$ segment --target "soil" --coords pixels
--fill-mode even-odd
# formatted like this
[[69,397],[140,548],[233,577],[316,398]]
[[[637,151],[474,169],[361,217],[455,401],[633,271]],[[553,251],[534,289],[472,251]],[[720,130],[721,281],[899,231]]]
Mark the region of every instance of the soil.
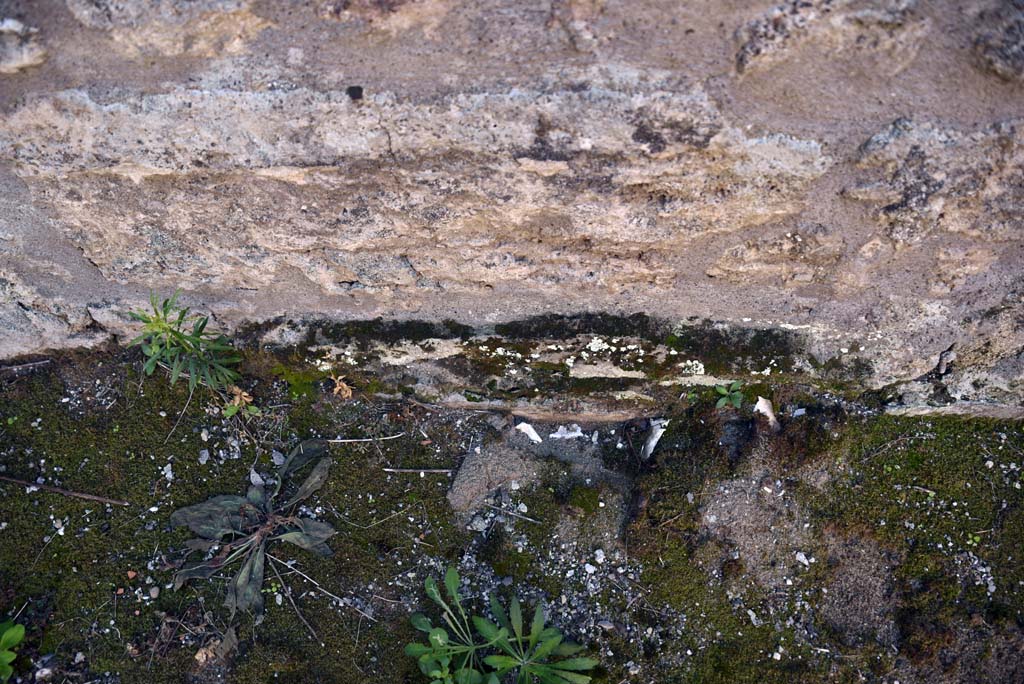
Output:
[[[4,477],[127,501],[127,506],[83,500],[40,488],[0,482],[0,614],[16,615],[28,632],[14,667],[22,681],[178,682],[425,682],[403,646],[418,638],[408,619],[418,610],[436,619],[423,582],[457,567],[467,607],[486,616],[488,593],[546,606],[547,619],[600,663],[594,682],[1013,682],[1024,666],[1024,561],[1017,552],[1024,540],[1024,433],[1019,422],[947,416],[893,416],[875,396],[827,388],[797,373],[764,376],[722,371],[721,383],[741,381],[742,407],[715,409],[718,392],[699,375],[668,385],[680,362],[640,363],[670,340],[597,333],[570,323],[547,337],[423,333],[310,335],[298,346],[270,346],[253,337],[243,344],[242,384],[263,415],[225,418],[222,399],[202,387],[193,394],[160,371],[144,377],[139,349],[113,347],[24,359],[0,371],[1,464]],[[264,619],[222,608],[230,568],[173,590],[189,532],[169,525],[171,512],[221,494],[243,494],[255,475],[272,482],[278,463],[298,441],[314,438],[370,440],[333,444],[327,482],[300,510],[334,528],[329,559],[278,541],[263,587]],[[587,352],[596,363],[646,370],[640,378],[610,372],[610,384],[573,378],[565,359]],[[781,430],[750,412],[757,396],[772,400]],[[642,457],[653,417],[670,420],[649,459]],[[353,396],[333,392],[342,374]]]

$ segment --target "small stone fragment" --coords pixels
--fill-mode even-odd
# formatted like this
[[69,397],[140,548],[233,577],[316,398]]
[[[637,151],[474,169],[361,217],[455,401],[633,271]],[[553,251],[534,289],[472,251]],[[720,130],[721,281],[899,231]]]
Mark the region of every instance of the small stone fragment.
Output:
[[516,429],[524,434],[529,438],[531,442],[540,443],[543,441],[531,424],[523,422],[516,425]]

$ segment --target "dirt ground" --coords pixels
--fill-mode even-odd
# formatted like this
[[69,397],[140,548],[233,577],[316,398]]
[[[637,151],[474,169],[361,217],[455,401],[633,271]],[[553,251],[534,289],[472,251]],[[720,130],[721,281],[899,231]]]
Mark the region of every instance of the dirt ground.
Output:
[[[1011,682],[1024,678],[1024,496],[1021,492],[1024,440],[1020,422],[941,416],[893,417],[898,395],[864,392],[804,371],[780,352],[771,375],[751,374],[771,359],[743,357],[738,339],[718,357],[674,335],[620,321],[572,319],[545,323],[543,338],[527,323],[496,337],[453,326],[365,324],[292,331],[303,340],[288,347],[265,345],[266,329],[243,340],[242,382],[263,415],[225,417],[223,401],[202,388],[193,394],[160,372],[144,377],[139,350],[114,347],[21,359],[0,369],[0,475],[30,484],[0,481],[0,614],[16,615],[28,632],[14,667],[23,682],[426,682],[402,648],[418,637],[408,618],[417,610],[435,618],[423,582],[456,566],[469,609],[487,615],[486,594],[544,603],[548,619],[600,663],[594,682]],[[281,541],[270,542],[262,621],[222,606],[237,565],[174,589],[189,533],[170,524],[171,513],[216,495],[243,494],[256,478],[271,483],[284,457],[302,440],[349,440],[329,445],[330,472],[300,513],[335,528],[327,558]],[[716,408],[716,384],[741,382],[741,408]],[[760,396],[771,401],[778,429],[752,407]],[[653,418],[670,421],[645,459]],[[82,500],[69,492],[105,496],[110,502]]]

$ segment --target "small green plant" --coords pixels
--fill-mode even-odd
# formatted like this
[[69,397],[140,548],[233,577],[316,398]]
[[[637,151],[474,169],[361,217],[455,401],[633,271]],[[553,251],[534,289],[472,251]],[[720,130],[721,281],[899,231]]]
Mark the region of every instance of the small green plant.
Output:
[[719,409],[724,407],[731,403],[735,408],[740,408],[744,399],[741,389],[742,385],[739,381],[735,381],[729,385],[718,385],[715,387],[716,391],[720,396],[716,404],[716,408]]
[[229,418],[240,413],[245,416],[255,417],[262,415],[262,411],[258,406],[252,405],[247,405],[243,407],[229,403],[224,406],[224,416]]
[[0,624],[0,681],[7,682],[13,674],[13,668],[11,664],[16,659],[16,654],[13,650],[24,638],[25,629],[23,625],[16,624],[12,621],[8,620]]
[[208,317],[190,313],[190,309],[178,306],[177,301],[180,291],[176,290],[171,297],[158,302],[155,293],[151,293],[150,300],[153,312],[131,311],[131,317],[143,324],[143,333],[131,341],[131,345],[140,345],[146,357],[144,372],[151,376],[159,365],[169,371],[172,386],[183,373],[188,378],[190,392],[202,381],[213,390],[225,390],[241,376],[231,368],[239,363],[241,358],[224,335],[207,330]]
[[507,613],[494,595],[490,595],[490,609],[497,623],[476,615],[469,616],[462,604],[459,575],[454,568],[448,568],[444,580],[447,602],[433,577],[425,581],[425,591],[428,597],[441,608],[443,622],[448,627],[436,626],[424,615],[416,614],[411,619],[413,627],[427,634],[427,643],[411,643],[406,646],[406,654],[415,658],[422,673],[430,678],[431,684],[499,684],[505,680],[519,684],[585,684],[592,679],[582,673],[599,665],[595,659],[574,656],[583,648],[565,641],[557,628],[546,626],[543,605],[536,606],[528,633],[524,627],[522,609],[518,599],[513,598]]
[[234,385],[228,387],[228,392],[232,397],[224,406],[223,412],[225,417],[229,418],[241,412],[244,416],[258,416],[262,415],[262,410],[257,406],[252,403],[253,399],[251,395],[238,387]]
[[[328,475],[330,459],[326,457],[327,442],[320,440],[306,440],[293,449],[278,471],[276,483],[269,490],[265,484],[252,484],[244,497],[227,495],[216,496],[203,503],[179,509],[172,514],[170,520],[173,526],[186,526],[200,537],[186,542],[187,549],[208,554],[216,549],[215,555],[182,568],[175,576],[175,590],[191,579],[207,579],[236,561],[242,561],[236,576],[228,583],[225,602],[233,617],[236,610],[252,610],[259,620],[263,612],[262,590],[268,541],[286,541],[322,556],[329,556],[332,552],[326,541],[337,532],[329,524],[296,515],[295,508],[324,484]],[[285,481],[315,460],[312,470],[294,493],[279,505],[275,502]]]

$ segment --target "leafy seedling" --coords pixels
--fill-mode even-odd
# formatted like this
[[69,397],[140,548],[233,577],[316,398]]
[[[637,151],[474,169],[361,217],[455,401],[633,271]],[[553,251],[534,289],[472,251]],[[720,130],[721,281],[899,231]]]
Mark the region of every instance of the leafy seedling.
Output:
[[176,304],[180,291],[176,291],[171,297],[159,302],[153,292],[150,297],[152,312],[134,311],[130,313],[131,317],[144,324],[142,333],[132,341],[131,345],[140,345],[147,359],[143,367],[145,374],[151,376],[158,366],[169,371],[172,386],[184,373],[188,380],[189,388],[192,392],[201,381],[214,390],[225,390],[241,376],[231,367],[237,365],[242,359],[224,335],[207,330],[208,317],[191,314],[188,307],[182,308]]
[[736,408],[740,408],[744,399],[741,389],[742,385],[739,381],[734,381],[730,386],[718,385],[715,387],[716,391],[720,396],[716,404],[716,408],[720,409],[730,404]]
[[584,657],[573,657],[583,650],[581,646],[565,641],[558,628],[546,626],[543,604],[537,603],[528,633],[524,630],[522,610],[518,599],[512,598],[508,614],[492,593],[490,597],[491,610],[498,621],[498,626],[482,618],[474,617],[474,623],[481,634],[486,638],[495,638],[497,647],[504,653],[486,656],[483,662],[495,670],[494,674],[499,679],[508,673],[513,673],[515,684],[530,684],[535,681],[544,684],[586,684],[592,678],[579,672],[591,670],[599,664],[595,659]]
[[16,658],[16,654],[13,649],[22,641],[24,637],[25,629],[23,625],[16,624],[12,621],[6,621],[0,624],[0,681],[7,682],[13,674],[13,667],[11,665]]
[[[328,445],[324,440],[306,440],[293,449],[278,471],[276,483],[269,490],[265,484],[252,484],[244,496],[217,495],[203,503],[179,509],[172,514],[170,520],[173,526],[186,526],[200,537],[186,542],[187,549],[208,554],[204,560],[184,566],[175,576],[175,590],[191,579],[206,579],[236,562],[241,562],[240,568],[228,585],[224,604],[234,617],[235,610],[251,610],[260,620],[263,612],[262,586],[264,577],[267,543],[275,541],[286,541],[322,556],[329,556],[332,552],[326,541],[337,532],[327,523],[296,515],[295,508],[326,482],[331,461],[325,456]],[[312,469],[295,492],[281,503],[277,502],[284,483],[312,462]]]
[[420,670],[433,684],[496,684],[498,680],[493,677],[485,678],[477,652],[488,644],[477,643],[469,617],[462,605],[462,600],[459,592],[460,578],[455,568],[449,567],[444,578],[445,591],[451,604],[445,600],[434,578],[429,576],[425,582],[425,591],[428,597],[441,608],[443,623],[448,627],[436,626],[423,614],[414,614],[410,620],[415,628],[427,634],[427,644],[411,643],[406,646],[406,654],[416,658]]
[[514,598],[507,613],[495,596],[490,596],[490,607],[498,624],[480,616],[467,614],[459,594],[460,578],[455,568],[448,568],[444,582],[448,600],[444,599],[434,579],[429,577],[425,583],[426,595],[441,608],[444,626],[436,626],[423,614],[415,614],[411,620],[414,627],[427,634],[427,643],[411,643],[406,646],[406,654],[416,658],[421,672],[430,679],[431,684],[498,684],[509,677],[516,684],[586,684],[591,678],[580,673],[596,667],[599,663],[591,658],[572,657],[581,651],[582,647],[566,642],[557,628],[545,626],[543,606],[537,605],[528,633],[524,628],[521,604]]
[[252,403],[254,398],[251,395],[235,385],[232,385],[227,388],[231,398],[225,405],[223,409],[224,416],[229,418],[239,413],[245,416],[258,416],[262,415],[262,411],[259,407]]

